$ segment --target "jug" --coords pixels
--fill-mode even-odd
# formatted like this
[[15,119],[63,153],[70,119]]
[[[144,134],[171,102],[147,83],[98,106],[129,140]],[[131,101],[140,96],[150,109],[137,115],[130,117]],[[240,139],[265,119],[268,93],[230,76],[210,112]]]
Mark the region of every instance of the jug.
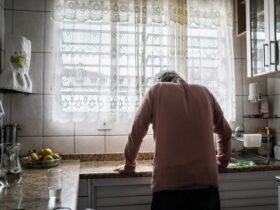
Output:
[[21,182],[22,178],[22,169],[19,158],[20,144],[21,143],[10,144],[12,143],[1,143],[0,146],[0,188],[13,186]]

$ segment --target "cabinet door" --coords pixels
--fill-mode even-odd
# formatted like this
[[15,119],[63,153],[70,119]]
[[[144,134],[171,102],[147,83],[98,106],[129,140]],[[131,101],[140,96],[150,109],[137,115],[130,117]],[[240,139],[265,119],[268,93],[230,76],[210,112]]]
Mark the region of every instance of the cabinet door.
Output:
[[270,61],[270,51],[269,28],[269,0],[246,0],[246,17],[247,39],[247,57],[248,61],[247,64],[248,73],[248,77],[256,76],[264,74],[271,72]]
[[279,60],[280,50],[279,52],[280,46],[279,47],[280,37],[280,0],[270,0],[270,44],[270,49],[271,55],[270,64],[274,66],[274,69],[278,71],[280,70]]

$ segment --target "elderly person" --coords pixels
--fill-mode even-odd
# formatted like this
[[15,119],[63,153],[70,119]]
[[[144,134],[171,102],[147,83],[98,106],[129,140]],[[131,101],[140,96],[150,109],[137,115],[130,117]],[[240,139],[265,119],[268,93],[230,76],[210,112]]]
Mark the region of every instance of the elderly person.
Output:
[[[153,165],[152,185],[153,197],[151,210],[216,210],[220,209],[220,201],[218,187],[218,170],[224,170],[229,162],[231,147],[230,149],[231,130],[216,99],[207,88],[199,85],[193,85],[186,83],[175,71],[161,73],[158,78],[159,82],[152,87],[148,92],[140,108],[137,113],[124,151],[125,161],[125,165],[117,169],[120,173],[127,174],[134,173],[136,165],[136,158],[143,138],[147,133],[150,122],[153,128],[155,145],[155,149]],[[213,132],[217,134],[216,149],[214,145]]]

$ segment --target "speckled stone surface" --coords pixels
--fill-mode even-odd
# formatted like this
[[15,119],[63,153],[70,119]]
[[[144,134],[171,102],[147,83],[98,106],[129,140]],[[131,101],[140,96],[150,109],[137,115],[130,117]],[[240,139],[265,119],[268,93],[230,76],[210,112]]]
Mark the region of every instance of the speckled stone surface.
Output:
[[69,207],[73,210],[75,210],[77,205],[77,201],[79,181],[80,160],[63,160],[58,167],[62,169],[63,173],[63,183],[61,195],[61,201],[56,201],[48,198],[47,176],[46,173],[47,169],[24,169],[23,174],[23,179],[20,184],[0,191],[0,209],[3,210],[21,209],[30,210],[50,210],[56,207]]
[[[81,178],[109,178],[132,177],[150,177],[152,174],[152,161],[150,160],[138,160],[137,162],[136,171],[134,174],[128,175],[123,175],[113,170],[123,165],[123,161],[89,161],[81,162],[80,175]],[[246,167],[238,167],[228,168],[224,171],[220,173],[231,173],[244,172],[263,171],[280,170],[280,161],[271,161],[270,165],[261,165]],[[280,176],[280,171],[279,174]]]
[[[74,159],[82,161],[119,161],[124,160],[124,154],[122,153],[108,153],[104,154],[65,154],[61,157],[64,159]],[[153,158],[153,153],[139,153],[137,157],[138,160],[152,160]]]

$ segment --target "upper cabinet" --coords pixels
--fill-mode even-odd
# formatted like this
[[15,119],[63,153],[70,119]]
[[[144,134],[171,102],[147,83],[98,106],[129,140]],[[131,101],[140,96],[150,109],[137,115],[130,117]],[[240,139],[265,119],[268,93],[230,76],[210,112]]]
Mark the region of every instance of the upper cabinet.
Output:
[[280,40],[280,0],[246,0],[246,14],[247,48],[247,61],[248,77],[251,77],[261,75],[280,70],[279,59],[278,47],[278,43]]

